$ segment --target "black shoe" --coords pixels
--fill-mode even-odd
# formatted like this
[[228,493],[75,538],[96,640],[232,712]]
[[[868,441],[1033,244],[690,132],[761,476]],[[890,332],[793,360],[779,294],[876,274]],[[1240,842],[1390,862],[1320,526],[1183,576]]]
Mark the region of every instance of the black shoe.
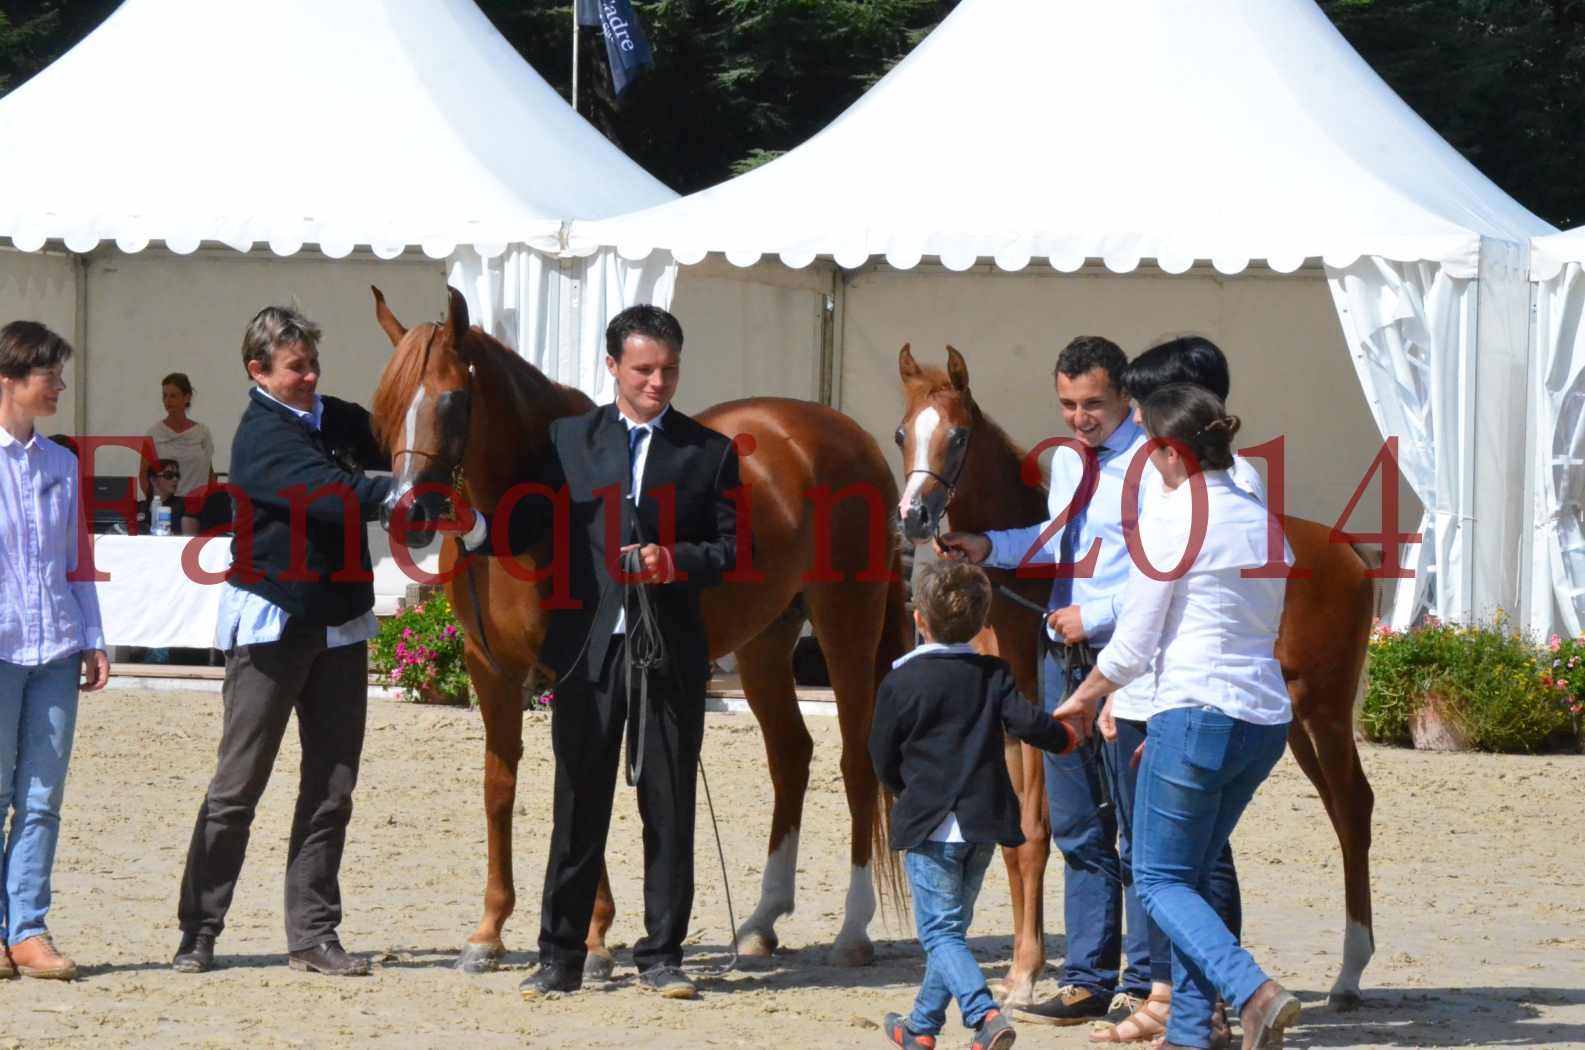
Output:
[[1087,1021],[1103,1019],[1108,1013],[1110,998],[1092,989],[1069,985],[1059,988],[1057,994],[1046,1001],[1027,1007],[1012,1007],[1009,1012],[1018,1020],[1033,1023],[1067,1026],[1077,1025]]
[[999,1010],[993,1009],[985,1015],[977,1029],[971,1043],[971,1050],[1005,1050],[1013,1044],[1016,1039],[1016,1032],[1004,1014]]
[[211,934],[195,932],[184,932],[177,952],[172,960],[172,967],[175,971],[185,973],[205,973],[213,967],[215,937]]
[[639,987],[647,990],[657,992],[664,998],[673,999],[692,999],[697,997],[697,988],[680,967],[662,964],[642,972],[639,976]]
[[367,959],[351,955],[345,951],[338,941],[331,940],[307,949],[289,953],[289,967],[293,970],[319,973],[330,976],[368,976],[372,971]]
[[582,966],[571,966],[552,963],[542,963],[535,973],[521,982],[519,986],[520,995],[526,1001],[534,1001],[553,996],[577,991],[582,985]]

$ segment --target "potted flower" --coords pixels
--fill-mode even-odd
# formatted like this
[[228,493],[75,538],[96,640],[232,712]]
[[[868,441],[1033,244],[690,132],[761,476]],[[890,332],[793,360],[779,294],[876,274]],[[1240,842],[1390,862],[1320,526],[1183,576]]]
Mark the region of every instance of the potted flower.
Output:
[[382,623],[379,634],[371,645],[371,667],[391,686],[398,690],[402,698],[411,702],[464,704],[472,702],[473,694],[464,659],[464,635],[445,594],[436,594],[417,604],[404,608]]
[[1543,685],[1553,691],[1558,705],[1569,717],[1575,739],[1585,746],[1585,636],[1566,639],[1554,634],[1550,639],[1546,650],[1542,655],[1542,666],[1539,677]]

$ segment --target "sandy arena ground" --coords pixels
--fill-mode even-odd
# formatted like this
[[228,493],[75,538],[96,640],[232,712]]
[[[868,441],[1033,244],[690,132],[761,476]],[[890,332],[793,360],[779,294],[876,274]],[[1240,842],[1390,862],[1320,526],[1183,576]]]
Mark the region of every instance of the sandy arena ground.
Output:
[[[344,870],[346,944],[377,959],[372,979],[334,980],[286,970],[281,923],[281,877],[298,753],[291,733],[254,828],[252,851],[213,973],[195,977],[170,972],[177,887],[191,819],[211,769],[219,726],[216,694],[111,691],[84,698],[57,867],[52,931],[85,968],[76,984],[18,980],[0,985],[0,1047],[514,1047],[883,1046],[878,1018],[909,1003],[922,960],[908,927],[874,925],[879,962],[858,971],[824,966],[825,949],[838,927],[846,879],[848,822],[840,790],[835,719],[810,719],[817,746],[803,838],[799,912],[781,921],[782,954],[720,980],[704,980],[698,1002],[660,1002],[636,989],[626,951],[613,986],[534,1006],[520,1001],[515,986],[532,965],[549,803],[548,719],[530,718],[517,822],[520,909],[508,929],[509,967],[493,976],[464,977],[447,966],[478,918],[483,877],[483,820],[479,796],[482,726],[471,712],[373,701],[364,767]],[[1341,1015],[1323,1003],[1341,951],[1341,863],[1318,801],[1292,761],[1284,760],[1236,834],[1248,935],[1257,956],[1307,1003],[1302,1026],[1289,1036],[1289,1047],[1508,1046],[1585,1048],[1585,852],[1579,823],[1585,810],[1585,759],[1427,755],[1372,747],[1364,758],[1378,795],[1374,858],[1378,953],[1365,978],[1366,1008]],[[711,715],[706,745],[739,918],[754,905],[770,802],[759,733],[750,717]],[[702,807],[692,964],[718,964],[729,936],[715,852]],[[611,845],[619,913],[613,941],[628,945],[638,933],[638,823],[631,791],[620,789]],[[1005,873],[993,864],[972,942],[989,976],[1004,972],[1010,949]],[[1019,1046],[1084,1047],[1086,1030],[1021,1027]],[[1047,914],[1060,917],[1060,879],[1049,880]],[[952,1028],[940,1045],[967,1046],[962,1029]],[[1061,959],[1061,930],[1052,930],[1048,952]]]

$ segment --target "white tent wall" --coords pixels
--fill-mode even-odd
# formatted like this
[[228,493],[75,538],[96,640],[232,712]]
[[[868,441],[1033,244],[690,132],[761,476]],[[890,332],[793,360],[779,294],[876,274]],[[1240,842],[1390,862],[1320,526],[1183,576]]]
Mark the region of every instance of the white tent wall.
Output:
[[[1288,276],[1251,269],[1230,278],[1205,268],[1174,276],[1142,269],[1122,276],[1098,267],[1068,275],[1032,268],[1011,274],[984,267],[964,274],[923,267],[906,271],[882,267],[850,275],[843,298],[840,408],[857,419],[890,452],[901,409],[896,357],[902,343],[910,342],[919,361],[943,364],[948,343],[965,354],[976,399],[1024,447],[1064,432],[1050,378],[1057,353],[1076,334],[1099,334],[1112,339],[1133,355],[1164,336],[1194,331],[1213,339],[1228,354],[1233,380],[1230,408],[1243,420],[1238,446],[1249,447],[1279,436],[1285,437],[1285,512],[1330,524],[1337,522],[1382,444],[1348,357],[1323,272],[1308,269]],[[1347,524],[1352,531],[1376,531],[1380,523],[1381,487],[1373,481]],[[1419,520],[1420,506],[1406,482],[1399,487],[1400,519],[1408,529]]]
[[[133,256],[117,251],[94,252],[87,264],[87,434],[141,436],[163,413],[159,399],[159,379],[173,370],[187,373],[197,390],[191,415],[211,428],[215,443],[215,469],[224,472],[229,464],[231,441],[249,385],[239,357],[244,326],[262,306],[276,303],[296,306],[324,329],[322,392],[367,405],[390,353],[390,343],[374,320],[370,285],[380,286],[396,315],[409,325],[438,318],[444,310],[444,263],[415,253],[390,260],[356,256],[333,260],[308,251],[285,259],[262,255],[243,255],[224,249],[179,256],[152,248]],[[135,474],[135,457],[130,451],[109,448],[99,453],[92,470],[100,474]]]
[[1585,232],[1584,228],[1532,242],[1533,315],[1531,343],[1535,357],[1530,394],[1533,419],[1528,475],[1535,523],[1527,600],[1528,617],[1540,632],[1558,631],[1575,637],[1585,629]]
[[67,370],[68,392],[61,400],[57,414],[42,425],[46,433],[77,433],[76,390],[80,382],[84,357],[76,329],[78,312],[78,277],[74,257],[62,252],[32,253],[0,247],[0,326],[15,320],[31,320],[43,323],[72,343],[77,351]]

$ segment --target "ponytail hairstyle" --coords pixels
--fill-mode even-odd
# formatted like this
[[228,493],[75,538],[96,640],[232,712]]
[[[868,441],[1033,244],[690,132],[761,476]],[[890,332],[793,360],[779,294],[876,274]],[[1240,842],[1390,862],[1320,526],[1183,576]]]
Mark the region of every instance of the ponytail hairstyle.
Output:
[[1187,383],[1174,383],[1159,388],[1143,402],[1142,411],[1145,428],[1151,437],[1168,439],[1178,442],[1194,455],[1201,470],[1227,470],[1233,466],[1232,442],[1241,425],[1239,418],[1226,413],[1223,400],[1203,386]]

